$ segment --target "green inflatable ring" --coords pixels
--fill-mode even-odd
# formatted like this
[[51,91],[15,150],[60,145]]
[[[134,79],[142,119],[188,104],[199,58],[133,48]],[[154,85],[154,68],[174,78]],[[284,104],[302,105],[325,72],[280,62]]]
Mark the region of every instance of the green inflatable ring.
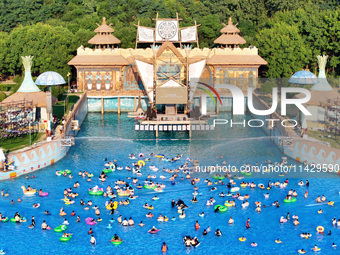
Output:
[[221,180],[226,179],[224,178],[226,177],[222,176],[213,175],[212,178],[214,179]]
[[62,242],[66,242],[70,240],[72,237],[72,235],[68,236],[70,237],[60,237],[60,241]]
[[251,176],[253,174],[250,172],[245,172],[244,175],[247,176]]
[[118,245],[122,244],[122,240],[118,240],[120,241],[112,241],[112,244],[117,245]]
[[219,212],[223,212],[227,211],[228,207],[227,209],[227,206],[219,205],[215,205],[214,209],[216,210],[218,206],[219,208]]
[[99,191],[93,192],[95,191],[89,191],[90,196],[91,195],[95,195],[99,196],[103,195],[104,192],[103,191]]
[[282,200],[286,203],[296,202],[298,200],[294,197],[293,196],[290,200],[288,199],[287,199]]
[[71,174],[71,170],[67,169],[65,170],[59,171],[59,173],[64,174],[66,171],[67,174]]
[[113,172],[112,169],[106,169],[102,170],[104,173],[109,173]]
[[61,232],[67,229],[67,226],[65,225],[61,225],[55,228],[54,229],[55,232]]
[[157,186],[150,187],[150,186],[145,184],[144,187],[146,189],[155,189]]
[[4,218],[6,219],[2,219],[2,222],[8,222],[9,218],[7,217]]
[[[27,218],[24,217],[20,218],[20,222],[22,222],[23,220],[23,223],[26,219]],[[10,221],[16,223],[16,222],[15,218],[10,218]]]

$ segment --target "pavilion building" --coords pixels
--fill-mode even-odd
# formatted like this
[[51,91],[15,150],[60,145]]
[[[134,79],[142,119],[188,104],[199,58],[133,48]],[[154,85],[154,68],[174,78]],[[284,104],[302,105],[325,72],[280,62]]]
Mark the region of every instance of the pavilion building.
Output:
[[[107,25],[104,17],[100,26],[94,31],[96,35],[88,41],[95,45],[94,49],[81,47],[77,48],[77,54],[68,64],[76,68],[78,90],[87,92],[89,111],[131,111],[135,110],[137,103],[136,99],[141,93],[143,109],[148,104],[155,104],[156,99],[150,91],[157,93],[156,86],[163,95],[165,90],[160,88],[176,86],[182,88],[186,87],[186,104],[180,104],[189,107],[200,105],[202,113],[216,110],[212,99],[202,90],[194,90],[200,86],[198,82],[204,83],[214,88],[224,95],[222,97],[223,105],[219,110],[230,110],[231,104],[230,92],[223,89],[224,83],[238,86],[246,93],[248,86],[257,87],[258,68],[262,65],[267,65],[266,61],[258,55],[258,49],[254,47],[241,48],[238,46],[247,42],[239,35],[240,31],[232,22],[230,17],[228,24],[221,31],[222,35],[215,40],[215,44],[222,46],[214,48],[192,48],[187,45],[198,45],[197,29],[198,25],[179,29],[179,19],[161,19],[157,16],[155,28],[148,28],[138,25],[137,39],[136,43],[150,43],[151,47],[130,49],[114,48],[121,41],[112,35],[114,31],[111,24]],[[143,75],[152,69],[153,75],[147,79]],[[190,78],[190,65],[193,73],[196,69],[194,81]],[[165,77],[173,77],[166,81]],[[149,69],[140,69],[147,66]],[[195,66],[191,65],[200,62]]]

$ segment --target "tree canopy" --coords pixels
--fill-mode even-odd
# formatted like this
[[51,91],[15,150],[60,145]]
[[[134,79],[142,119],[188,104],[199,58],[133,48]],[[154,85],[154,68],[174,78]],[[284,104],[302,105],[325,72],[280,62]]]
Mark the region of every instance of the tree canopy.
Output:
[[202,25],[198,28],[200,47],[213,47],[215,39],[220,35],[221,23],[227,22],[229,17],[233,18],[234,24],[238,23],[241,34],[247,41],[245,47],[253,45],[259,48],[259,54],[268,62],[268,66],[264,68],[260,75],[268,77],[286,77],[304,68],[309,68],[312,72],[316,72],[317,63],[316,54],[329,54],[329,61],[326,67],[327,75],[338,76],[340,72],[339,64],[340,60],[339,46],[340,40],[340,4],[338,0],[228,0],[117,0],[0,0],[0,74],[10,75],[22,73],[22,67],[19,56],[29,54],[35,56],[33,71],[38,73],[49,70],[57,71],[65,75],[71,68],[66,64],[76,53],[76,49],[81,45],[89,47],[88,40],[95,35],[93,31],[105,16],[108,23],[112,23],[115,30],[114,35],[121,40],[121,48],[134,47],[136,35],[136,27],[132,24],[137,24],[139,19],[142,26],[154,26],[153,18],[159,13],[159,17],[166,18],[175,18],[177,13],[182,20],[180,26],[190,26],[195,20]]

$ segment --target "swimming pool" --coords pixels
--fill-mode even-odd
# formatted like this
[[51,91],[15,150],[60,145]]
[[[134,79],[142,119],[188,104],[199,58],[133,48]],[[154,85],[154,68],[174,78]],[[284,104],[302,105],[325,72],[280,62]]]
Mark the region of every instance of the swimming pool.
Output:
[[[108,174],[109,178],[104,185],[95,177],[90,183],[77,175],[79,170],[86,170],[98,176],[103,167],[105,158],[118,160],[118,165],[129,166],[135,161],[128,158],[128,153],[162,153],[170,157],[183,153],[182,158],[175,163],[165,162],[153,157],[142,170],[143,176],[138,179],[144,181],[148,173],[155,174],[147,167],[154,163],[160,170],[164,167],[173,169],[185,163],[187,157],[199,159],[200,165],[209,165],[220,164],[225,160],[237,166],[247,163],[263,162],[269,158],[273,161],[281,161],[283,154],[265,135],[261,129],[243,128],[215,129],[214,131],[193,133],[191,142],[186,133],[163,133],[157,141],[152,132],[135,132],[133,122],[124,115],[119,118],[117,114],[107,113],[103,116],[91,113],[87,117],[76,140],[76,145],[71,148],[67,156],[52,166],[34,173],[38,178],[27,180],[23,177],[6,181],[0,183],[0,188],[9,192],[10,196],[0,198],[0,211],[4,215],[11,217],[18,211],[29,220],[25,223],[17,224],[9,222],[0,224],[1,248],[11,254],[160,254],[162,242],[166,242],[169,248],[168,254],[226,254],[297,254],[298,249],[303,248],[310,254],[315,243],[322,248],[320,254],[337,254],[331,245],[339,239],[340,229],[332,227],[331,218],[338,217],[339,187],[339,179],[332,175],[321,175],[328,178],[315,178],[311,175],[293,173],[280,178],[277,173],[256,174],[244,180],[267,184],[269,178],[273,180],[291,178],[286,189],[273,188],[268,190],[241,188],[240,193],[250,195],[250,206],[246,209],[241,209],[241,201],[236,200],[236,206],[223,213],[214,213],[214,209],[205,205],[209,197],[214,197],[217,204],[223,204],[228,199],[217,196],[221,192],[227,193],[227,186],[215,185],[218,191],[211,191],[203,179],[211,176],[207,173],[195,173],[201,180],[197,185],[202,195],[198,196],[199,203],[191,203],[193,187],[188,180],[180,181],[175,185],[171,185],[169,180],[154,179],[158,182],[162,182],[167,186],[162,194],[143,189],[135,191],[139,197],[128,206],[120,205],[114,219],[121,215],[128,218],[132,217],[136,225],[142,220],[147,226],[122,227],[115,222],[112,229],[106,228],[111,217],[103,205],[108,198],[88,195],[88,189],[96,185],[105,188],[116,180],[135,176],[130,172],[123,170]],[[94,235],[97,240],[97,246],[90,246],[90,237],[87,233],[90,227],[83,221],[88,217],[96,218],[93,208],[86,212],[79,203],[81,197],[86,201],[91,200],[100,207],[103,221],[93,226]],[[40,227],[43,219],[53,228],[60,225],[66,217],[71,224],[66,232],[74,234],[70,242],[59,242],[60,233],[56,233],[52,230],[42,231]],[[74,205],[65,205],[62,200],[64,188],[72,187],[75,181],[79,181],[81,187],[74,190],[79,194]],[[180,198],[189,206],[184,219],[179,219],[177,209],[171,208],[170,201]],[[23,185],[45,190],[50,193],[48,197],[24,196],[21,189]],[[182,238],[186,235],[197,236],[201,243],[199,247],[191,249],[184,248]],[[288,213],[298,215],[301,224],[296,227],[291,222],[279,224],[280,216],[284,216]],[[296,203],[286,204],[282,202],[290,188],[298,191],[298,199]],[[315,205],[316,196],[325,194],[327,199],[335,202],[335,206]],[[309,179],[310,183],[308,200],[303,198],[306,187],[297,185],[299,180],[291,177]],[[146,201],[156,207],[152,211],[155,217],[148,220],[144,215],[149,211],[142,207]],[[72,169],[73,180],[55,174],[55,170]],[[110,241],[115,232],[124,240],[120,246],[112,245]],[[254,201],[261,201],[268,208],[263,208],[261,213],[255,213]],[[159,223],[156,218],[160,213],[177,220]],[[320,225],[325,227],[325,235],[318,235],[315,228]],[[154,235],[147,233],[152,226],[160,228],[160,232]],[[313,233],[311,239],[302,239],[299,235],[303,232]],[[28,227],[34,214],[37,226],[34,230]],[[76,217],[69,216],[73,210],[81,217],[81,223],[76,223]],[[206,236],[202,236],[203,229],[209,226],[212,231]],[[62,206],[68,215],[64,217],[59,216],[59,211]],[[216,237],[213,232],[218,228],[222,231],[222,237]],[[248,217],[251,221],[251,228],[246,231],[245,224]],[[280,208],[272,207],[271,203],[276,200],[280,201]],[[197,232],[194,226],[197,219],[201,227]],[[32,208],[34,202],[42,204],[39,209]],[[157,202],[150,199],[156,194],[161,198]],[[236,221],[231,227],[228,222],[230,216]],[[170,178],[170,174],[158,171],[156,175],[164,175]],[[248,239],[244,243],[238,240],[242,235]],[[207,214],[203,219],[197,215],[203,211]],[[263,194],[269,192],[270,198],[265,200]],[[44,210],[49,210],[53,215],[44,215]],[[316,213],[321,207],[325,212],[321,214]],[[277,238],[284,242],[280,244],[274,243]],[[251,242],[256,242],[259,246],[251,247]],[[23,199],[21,203],[16,202],[19,196]],[[333,235],[326,235],[330,229]],[[223,159],[216,158],[222,154]],[[15,204],[9,203],[13,199]]]

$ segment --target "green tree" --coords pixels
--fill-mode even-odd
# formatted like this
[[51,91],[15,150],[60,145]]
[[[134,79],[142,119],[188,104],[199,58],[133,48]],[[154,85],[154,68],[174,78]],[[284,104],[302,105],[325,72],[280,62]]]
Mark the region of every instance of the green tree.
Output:
[[0,74],[4,74],[4,70],[3,70],[5,66],[4,60],[5,60],[7,45],[7,40],[8,34],[4,32],[0,32]]
[[4,92],[0,91],[0,103],[2,101],[6,98],[6,94]]
[[15,28],[10,34],[8,38],[5,62],[7,71],[10,74],[15,73],[17,74],[22,72],[22,65],[20,56],[30,55],[34,56],[32,71],[34,76],[49,70],[58,72],[65,77],[70,68],[67,63],[72,57],[77,47],[74,36],[67,28],[61,27],[54,27],[42,24],[37,24],[28,26]]
[[259,48],[259,54],[268,62],[266,76],[272,78],[288,77],[289,76],[305,67],[308,62],[308,58],[310,55],[310,50],[305,45],[304,41],[298,31],[298,26],[291,26],[284,23],[282,24],[279,23],[271,28],[261,30],[257,35],[253,44]]

